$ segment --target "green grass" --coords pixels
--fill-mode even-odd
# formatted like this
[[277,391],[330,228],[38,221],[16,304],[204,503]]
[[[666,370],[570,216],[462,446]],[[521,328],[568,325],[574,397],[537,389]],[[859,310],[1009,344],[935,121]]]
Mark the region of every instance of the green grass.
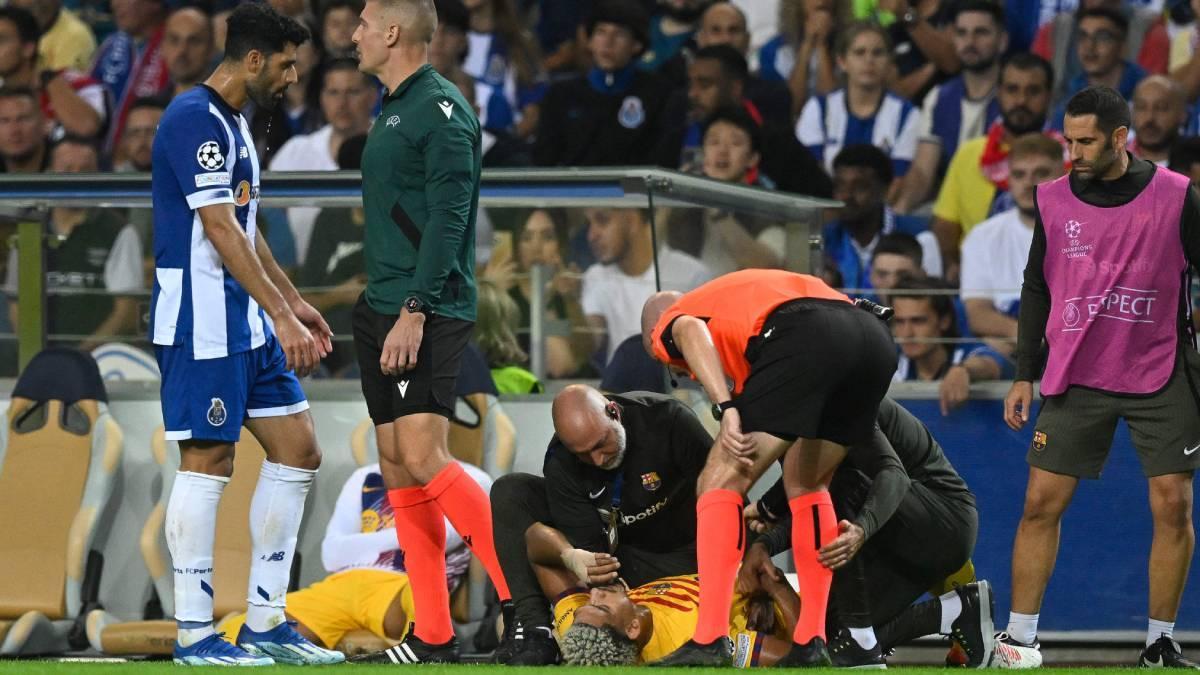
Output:
[[[63,675],[79,673],[90,675],[112,675],[130,673],[138,675],[179,674],[191,671],[164,661],[125,663],[66,663],[26,660],[18,661],[0,660],[0,673],[14,673],[37,675]],[[440,666],[426,665],[415,668],[422,675],[486,675],[490,673],[554,673],[564,675],[592,675],[598,672],[620,675],[628,673],[648,673],[644,668],[570,668],[566,667],[514,669],[500,666],[481,665]],[[326,671],[332,668],[344,669],[357,673],[397,673],[402,667],[387,665],[344,665],[319,668]],[[945,675],[953,671],[945,668],[925,667],[894,667],[890,670],[902,671],[905,675]],[[1129,671],[1128,668],[1052,668],[1055,674],[1088,674]],[[255,673],[284,672],[296,673],[311,672],[312,668],[298,669],[294,667],[277,666],[269,668],[260,668],[250,671]],[[680,672],[690,675],[730,675],[731,669],[689,669]],[[806,672],[845,674],[844,670],[822,669]]]

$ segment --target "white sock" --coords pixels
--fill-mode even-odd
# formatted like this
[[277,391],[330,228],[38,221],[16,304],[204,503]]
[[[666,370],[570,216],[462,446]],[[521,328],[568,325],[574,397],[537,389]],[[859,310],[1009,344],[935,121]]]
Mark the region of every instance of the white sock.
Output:
[[869,650],[875,647],[877,643],[876,636],[872,627],[871,626],[859,628],[851,627],[847,628],[855,641],[862,649]]
[[1146,646],[1149,646],[1163,636],[1173,639],[1174,622],[1166,622],[1153,619],[1149,619],[1146,641]]
[[953,622],[961,615],[962,609],[961,597],[957,591],[950,591],[940,596],[939,596],[941,611],[941,620],[940,633],[944,635],[950,634]]
[[213,609],[212,568],[215,527],[219,502],[228,478],[192,472],[178,471],[168,501],[165,517],[165,534],[172,560],[174,587],[174,617],[180,625],[179,638],[182,645],[186,647],[212,633]]
[[250,508],[250,527],[252,554],[248,588],[246,624],[251,631],[262,632],[267,631],[285,621],[284,611],[293,558],[306,497],[317,471],[301,469],[264,461]]
[[1023,614],[1014,612],[1010,612],[1010,616],[1007,631],[1011,637],[1024,644],[1031,644],[1035,642],[1037,635],[1037,627],[1039,614]]

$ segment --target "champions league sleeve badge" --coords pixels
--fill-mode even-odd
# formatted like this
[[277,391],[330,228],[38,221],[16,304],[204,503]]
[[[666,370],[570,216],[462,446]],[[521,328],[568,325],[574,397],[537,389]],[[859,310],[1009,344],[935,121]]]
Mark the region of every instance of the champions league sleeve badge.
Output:
[[639,128],[645,122],[645,114],[644,105],[641,99],[636,96],[627,96],[623,101],[619,110],[618,119],[619,123],[624,127],[631,130]]

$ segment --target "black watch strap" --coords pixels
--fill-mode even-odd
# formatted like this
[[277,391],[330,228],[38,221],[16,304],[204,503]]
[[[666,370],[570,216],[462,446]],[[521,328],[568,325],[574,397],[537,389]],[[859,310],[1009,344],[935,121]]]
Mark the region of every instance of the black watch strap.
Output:
[[717,421],[721,420],[725,411],[735,407],[733,399],[731,399],[723,403],[714,403],[711,408],[713,416]]

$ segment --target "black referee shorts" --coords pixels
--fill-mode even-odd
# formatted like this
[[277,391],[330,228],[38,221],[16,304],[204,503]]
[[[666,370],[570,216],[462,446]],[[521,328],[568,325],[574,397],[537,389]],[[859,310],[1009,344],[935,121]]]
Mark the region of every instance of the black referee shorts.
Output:
[[383,374],[380,365],[383,343],[398,317],[378,313],[366,303],[365,294],[360,296],[353,313],[353,333],[355,350],[360,370],[361,386],[371,419],[376,426],[393,422],[396,418],[419,413],[434,413],[452,419],[455,405],[455,384],[464,351],[475,323],[431,314],[425,322],[423,337],[418,350],[416,368],[396,377]]
[[746,354],[752,370],[736,403],[744,432],[762,431],[792,442],[799,438],[823,439],[847,446],[868,441],[874,432],[880,402],[888,390],[897,363],[896,350],[886,324],[870,313],[845,302],[817,299],[800,299],[778,307],[765,321],[761,334],[752,339]]

